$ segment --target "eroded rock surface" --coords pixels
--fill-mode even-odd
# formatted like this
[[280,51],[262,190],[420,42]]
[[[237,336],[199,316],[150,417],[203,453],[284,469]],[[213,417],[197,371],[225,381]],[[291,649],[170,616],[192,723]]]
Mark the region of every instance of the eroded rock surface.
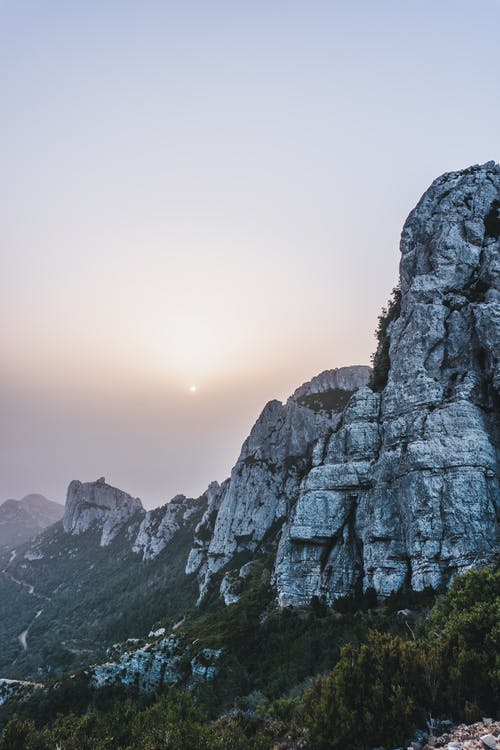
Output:
[[188,561],[186,573],[198,573],[201,585],[201,597],[205,593],[213,575],[241,553],[252,554],[270,536],[276,533],[289,512],[297,494],[303,474],[308,466],[310,448],[319,437],[330,434],[337,427],[343,407],[354,391],[368,382],[370,370],[367,366],[354,366],[325,372],[302,386],[283,404],[275,399],[267,404],[242,447],[241,453],[229,479],[221,485],[211,484],[208,493],[208,508],[197,529],[193,548]]
[[145,692],[156,690],[163,685],[183,683],[186,687],[201,681],[213,679],[217,673],[221,651],[207,648],[200,649],[198,644],[184,644],[180,638],[174,635],[170,635],[157,641],[145,643],[141,647],[134,648],[131,639],[122,646],[118,644],[109,650],[110,660],[102,664],[91,666],[93,687],[118,684],[134,686]]
[[146,512],[140,526],[138,534],[133,546],[133,551],[142,555],[143,560],[153,559],[164,549],[174,536],[194,514],[198,512],[204,501],[203,497],[195,500],[187,498],[183,495],[177,495],[169,502],[159,508]]
[[445,585],[454,574],[492,561],[498,553],[499,484],[498,471],[500,384],[500,217],[500,167],[492,162],[437,178],[410,215],[402,231],[400,272],[401,306],[387,330],[389,363],[385,386],[379,394],[365,388],[354,393],[332,435],[319,441],[314,451],[313,466],[301,486],[300,492],[280,541],[274,578],[282,605],[304,605],[315,595],[329,602],[358,588],[373,587],[381,596],[408,585],[417,590]]
[[132,519],[144,513],[141,501],[125,492],[105,483],[104,477],[94,482],[83,483],[75,479],[69,484],[63,522],[63,527],[66,532],[74,535],[78,535],[92,529],[100,532],[100,546],[107,546],[129,523]]

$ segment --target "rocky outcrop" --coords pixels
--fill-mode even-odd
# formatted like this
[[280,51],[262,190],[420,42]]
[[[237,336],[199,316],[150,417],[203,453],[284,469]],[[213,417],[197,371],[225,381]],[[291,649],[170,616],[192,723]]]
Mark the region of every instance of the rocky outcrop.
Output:
[[78,535],[92,529],[100,533],[100,546],[107,546],[133,519],[137,520],[144,512],[141,501],[120,490],[105,483],[105,479],[101,478],[94,482],[83,483],[77,480],[73,480],[68,487],[67,497],[63,521],[63,527],[66,532],[73,535]]
[[35,690],[42,688],[42,684],[38,683],[16,680],[0,678],[0,707],[2,705],[12,698],[21,698],[28,697]]
[[128,641],[123,647],[118,644],[107,651],[111,658],[108,662],[91,667],[93,687],[119,684],[137,687],[139,690],[147,692],[159,689],[163,685],[181,684],[188,687],[198,682],[213,679],[217,673],[221,651],[207,648],[200,649],[196,644],[184,644],[180,638],[174,635],[170,635],[157,641],[146,643],[137,648],[133,648],[133,640]]
[[214,574],[239,555],[251,555],[268,539],[277,533],[283,521],[287,516],[296,497],[304,471],[308,468],[310,447],[319,437],[329,434],[337,427],[345,404],[356,389],[368,382],[370,368],[362,365],[325,372],[299,388],[284,404],[275,400],[266,405],[243,446],[238,460],[229,479],[221,485],[211,485],[208,492],[208,506],[204,517],[197,528],[194,546],[189,558],[186,573],[198,573],[201,585],[200,591],[202,598]]
[[407,220],[402,233],[400,275],[401,297],[380,343],[378,365],[388,369],[378,381],[387,383],[378,394],[365,387],[353,395],[332,434],[324,436],[313,450],[313,466],[303,482],[280,541],[274,576],[281,605],[304,605],[315,595],[328,602],[359,589],[373,587],[380,596],[409,585],[417,590],[445,585],[454,574],[492,561],[498,553],[499,480],[498,469],[500,386],[500,167],[492,163],[445,175],[436,180]]
[[141,647],[128,650],[117,646],[109,650],[112,657],[110,661],[92,667],[92,684],[96,687],[118,684],[135,686],[142,690],[147,691],[157,689],[164,684],[174,684],[180,682],[184,676],[182,653],[179,639],[174,636],[170,636],[154,643],[146,643]]
[[133,545],[133,551],[142,555],[142,560],[149,560],[155,558],[164,549],[174,536],[187,522],[195,513],[199,512],[205,501],[204,497],[195,500],[187,498],[183,495],[177,495],[167,504],[146,513],[141,523],[137,537]]
[[205,493],[207,505],[206,509],[200,521],[195,530],[194,545],[189,554],[186,569],[186,574],[189,575],[196,573],[201,581],[208,575],[208,552],[219,510],[222,499],[225,494],[230,481],[228,478],[221,486],[218,482],[212,482],[209,486]]

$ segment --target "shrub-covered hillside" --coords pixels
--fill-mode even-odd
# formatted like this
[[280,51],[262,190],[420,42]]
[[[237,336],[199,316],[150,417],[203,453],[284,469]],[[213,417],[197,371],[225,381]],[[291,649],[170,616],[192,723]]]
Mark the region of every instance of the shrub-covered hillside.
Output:
[[433,601],[431,593],[394,597],[379,608],[367,597],[361,601],[347,600],[330,609],[319,605],[309,611],[276,611],[272,605],[264,566],[250,580],[239,602],[226,608],[193,613],[186,621],[185,631],[202,642],[224,647],[225,663],[216,682],[187,694],[171,688],[149,697],[115,687],[92,692],[84,674],[33,695],[28,701],[7,704],[3,711],[4,730],[0,750],[51,750],[58,744],[62,750],[154,750],[210,748],[265,750],[276,746],[320,750],[369,750],[374,747],[393,748],[408,740],[417,728],[424,729],[437,718],[473,721],[485,715],[496,716],[500,706],[500,570],[472,571],[454,581],[449,591]]

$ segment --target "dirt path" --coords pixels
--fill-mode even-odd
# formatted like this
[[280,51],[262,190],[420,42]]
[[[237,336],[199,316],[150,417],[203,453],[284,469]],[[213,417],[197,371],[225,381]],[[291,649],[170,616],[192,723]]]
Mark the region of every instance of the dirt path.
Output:
[[[16,584],[21,586],[27,589],[29,594],[41,600],[50,602],[52,600],[48,597],[35,591],[35,589],[33,585],[14,577],[8,570],[9,567],[16,557],[16,550],[13,550],[7,565],[0,573]],[[43,608],[38,610],[26,629],[21,632],[17,637],[17,639],[24,651],[28,650],[27,640],[29,631],[36,619],[38,619],[43,612]]]
[[18,636],[18,640],[22,647],[24,651],[28,651],[27,638],[30,629],[35,621],[42,613],[44,609],[40,609],[36,614],[26,629]]

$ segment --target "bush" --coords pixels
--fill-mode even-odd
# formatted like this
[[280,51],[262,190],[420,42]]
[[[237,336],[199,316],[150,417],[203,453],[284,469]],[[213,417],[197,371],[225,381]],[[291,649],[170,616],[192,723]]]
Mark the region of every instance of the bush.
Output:
[[388,376],[390,365],[390,337],[388,331],[389,325],[400,316],[402,293],[398,284],[392,291],[391,297],[378,318],[378,324],[375,334],[378,344],[377,349],[372,358],[372,373],[370,381],[370,387],[376,392],[383,390],[387,383]]
[[356,748],[360,750],[368,750],[375,745],[395,745],[424,719],[421,706],[415,698],[424,691],[423,675],[415,644],[386,634],[372,633],[369,643],[356,648],[350,645],[343,648],[339,661],[327,677],[318,679],[305,697],[305,723],[309,730],[312,746],[318,750],[334,750],[342,748]]

